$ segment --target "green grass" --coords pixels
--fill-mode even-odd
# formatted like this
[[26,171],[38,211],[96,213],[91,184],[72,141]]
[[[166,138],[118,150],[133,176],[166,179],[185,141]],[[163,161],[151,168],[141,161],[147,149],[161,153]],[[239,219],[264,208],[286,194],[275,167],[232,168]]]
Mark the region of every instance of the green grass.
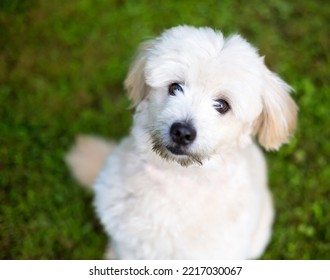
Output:
[[130,129],[131,113],[122,85],[130,60],[140,41],[158,34],[164,29],[179,24],[205,25],[220,29],[226,34],[238,32],[259,48],[270,68],[278,73],[295,88],[294,98],[300,107],[299,124],[295,138],[279,152],[268,154],[270,184],[274,197],[277,215],[272,241],[265,254],[264,259],[330,259],[330,136],[329,59],[330,39],[329,32],[330,4],[325,1],[287,1],[283,0],[255,1],[148,1],[82,0],[78,1],[16,0],[3,0],[0,4],[0,259],[89,259],[102,258],[106,244],[106,237],[94,214],[91,204],[92,194],[80,188],[72,179],[63,161],[63,156],[79,133],[96,134],[115,139],[123,137]]

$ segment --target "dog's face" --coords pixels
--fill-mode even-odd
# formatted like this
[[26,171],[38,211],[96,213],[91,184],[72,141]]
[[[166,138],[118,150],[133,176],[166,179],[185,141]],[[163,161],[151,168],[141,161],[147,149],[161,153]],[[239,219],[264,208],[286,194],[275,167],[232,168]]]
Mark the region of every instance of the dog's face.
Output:
[[259,142],[267,149],[276,149],[287,140],[295,126],[297,107],[289,95],[290,87],[268,70],[254,48],[237,35],[225,40],[221,34],[208,28],[197,28],[182,26],[168,30],[160,37],[143,45],[138,56],[131,69],[125,83],[131,98],[137,104],[144,99],[148,102],[149,132],[152,144],[152,148],[164,158],[176,161],[185,166],[195,163],[200,163],[216,154],[244,147],[251,139],[254,134],[259,136]]

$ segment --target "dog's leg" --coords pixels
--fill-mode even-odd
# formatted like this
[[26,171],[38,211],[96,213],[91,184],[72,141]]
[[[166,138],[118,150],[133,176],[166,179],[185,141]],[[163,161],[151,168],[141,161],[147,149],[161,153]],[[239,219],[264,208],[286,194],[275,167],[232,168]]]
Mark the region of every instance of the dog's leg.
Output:
[[65,157],[65,160],[71,171],[75,179],[82,185],[86,187],[91,187],[96,177],[103,165],[106,159],[113,148],[115,143],[108,142],[102,139],[92,136],[78,136],[74,145]]

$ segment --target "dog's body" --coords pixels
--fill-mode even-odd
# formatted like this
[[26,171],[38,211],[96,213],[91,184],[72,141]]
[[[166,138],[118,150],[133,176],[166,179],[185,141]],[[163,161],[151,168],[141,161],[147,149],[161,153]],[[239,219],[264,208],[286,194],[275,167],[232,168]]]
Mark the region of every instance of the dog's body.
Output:
[[174,163],[169,163],[153,153],[148,146],[142,145],[140,135],[137,140],[134,134],[122,142],[109,158],[95,184],[95,206],[98,214],[107,232],[111,234],[112,242],[111,246],[117,258],[126,259],[202,259],[214,258],[219,259],[256,258],[262,253],[270,237],[273,214],[273,209],[265,178],[266,173],[264,160],[262,154],[254,144],[242,151],[223,158],[219,156],[207,161],[201,166],[181,167]]
[[[260,257],[270,238],[273,219],[272,201],[267,185],[265,161],[261,151],[251,140],[253,135],[257,135],[261,144],[267,149],[276,149],[288,139],[295,125],[297,108],[288,94],[290,88],[266,68],[253,47],[237,35],[225,40],[221,34],[208,28],[194,28],[185,26],[171,29],[155,40],[143,46],[126,79],[126,85],[130,97],[136,105],[133,128],[129,137],[120,143],[111,153],[94,184],[95,196],[95,208],[106,231],[111,237],[109,257],[125,259],[247,259]],[[83,168],[88,166],[78,162],[89,162],[89,158],[83,157],[80,152],[88,146],[71,151],[67,159],[75,174],[84,174]],[[102,144],[95,139],[95,151]]]

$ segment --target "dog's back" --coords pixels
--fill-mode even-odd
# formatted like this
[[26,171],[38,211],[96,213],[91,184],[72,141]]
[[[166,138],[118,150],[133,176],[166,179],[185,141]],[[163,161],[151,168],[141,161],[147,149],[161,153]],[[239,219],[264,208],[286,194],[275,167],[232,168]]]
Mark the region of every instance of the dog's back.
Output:
[[100,138],[93,136],[89,136],[81,135],[77,137],[76,142],[66,156],[65,160],[71,171],[75,179],[83,186],[87,187],[91,187],[97,175],[101,169],[107,157],[111,151],[114,147],[114,143],[106,141]]

